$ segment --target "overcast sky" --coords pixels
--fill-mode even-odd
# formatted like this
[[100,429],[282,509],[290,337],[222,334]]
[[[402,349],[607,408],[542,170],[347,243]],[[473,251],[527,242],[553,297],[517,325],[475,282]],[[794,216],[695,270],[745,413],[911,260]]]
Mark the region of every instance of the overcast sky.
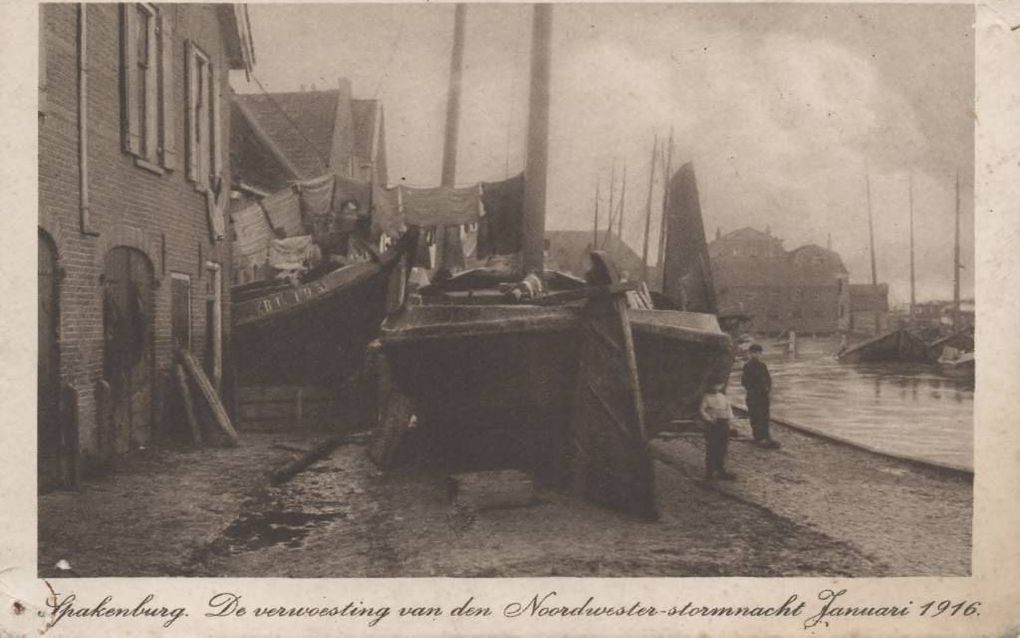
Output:
[[[652,138],[676,130],[676,162],[695,162],[707,233],[768,225],[789,249],[807,243],[826,244],[828,232],[855,282],[870,282],[867,228],[866,176],[870,175],[879,280],[891,283],[893,301],[908,301],[908,175],[913,174],[918,299],[951,298],[955,174],[961,175],[963,296],[973,291],[973,9],[965,5],[896,5],[557,4],[554,17],[548,228],[591,229],[595,178],[600,174],[605,200],[612,163],[628,169],[624,238],[640,252]],[[454,8],[450,4],[304,5],[249,4],[257,61],[255,74],[270,91],[334,88],[339,76],[350,78],[356,97],[383,99],[386,116],[390,179],[428,186],[439,182]],[[522,170],[525,137],[531,6],[471,4],[468,9],[457,182],[499,179]],[[234,77],[235,90],[252,93],[258,88]],[[653,211],[652,247],[661,208]]]

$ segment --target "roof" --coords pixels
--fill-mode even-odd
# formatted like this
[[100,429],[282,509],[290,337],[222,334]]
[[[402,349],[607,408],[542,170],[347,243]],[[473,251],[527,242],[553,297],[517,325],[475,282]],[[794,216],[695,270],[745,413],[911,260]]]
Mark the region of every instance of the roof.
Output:
[[331,169],[346,172],[348,158],[354,156],[382,164],[384,160],[382,145],[376,143],[376,132],[381,128],[381,106],[378,100],[350,100],[349,108],[341,108],[341,96],[350,93],[334,90],[235,95],[235,116],[246,121],[237,125],[238,129],[246,129],[262,149],[257,151],[241,136],[231,135],[232,151],[236,156],[234,165],[247,181],[253,181],[269,190],[278,188],[277,179],[265,174],[283,169],[285,180],[317,178]]
[[217,15],[220,25],[226,49],[228,61],[231,69],[250,71],[255,64],[255,57],[246,4],[237,3],[225,3],[216,6]]
[[322,91],[237,95],[236,99],[246,112],[254,118],[259,126],[300,173],[300,178],[312,178],[325,173],[329,167],[339,91]]
[[760,231],[751,227],[743,227],[721,236],[715,241],[773,241],[781,243],[781,240],[773,236],[768,232]]

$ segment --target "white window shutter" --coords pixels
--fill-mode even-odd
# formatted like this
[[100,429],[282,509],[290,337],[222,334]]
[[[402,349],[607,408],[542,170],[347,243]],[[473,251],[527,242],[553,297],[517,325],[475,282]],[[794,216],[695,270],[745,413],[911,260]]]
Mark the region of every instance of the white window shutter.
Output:
[[141,141],[140,124],[138,114],[137,91],[138,73],[136,32],[137,10],[135,4],[122,4],[121,37],[122,53],[121,57],[122,79],[122,108],[123,146],[125,151],[136,155],[140,153]]
[[187,128],[186,136],[187,144],[187,179],[194,181],[199,181],[199,155],[200,151],[197,132],[198,126],[197,118],[198,78],[197,62],[193,43],[189,39],[185,44],[186,64],[186,82],[187,116],[186,120]]
[[[176,137],[176,105],[174,92],[175,88],[173,22],[165,13],[161,13],[160,20],[161,45],[160,76],[162,100],[162,165],[169,170],[174,170],[177,166]],[[164,11],[169,8],[165,6]]]
[[222,177],[222,153],[223,149],[221,135],[222,129],[221,93],[220,74],[217,65],[210,63],[211,75],[211,116],[212,120],[211,133],[211,149],[213,157],[211,171],[217,177]]

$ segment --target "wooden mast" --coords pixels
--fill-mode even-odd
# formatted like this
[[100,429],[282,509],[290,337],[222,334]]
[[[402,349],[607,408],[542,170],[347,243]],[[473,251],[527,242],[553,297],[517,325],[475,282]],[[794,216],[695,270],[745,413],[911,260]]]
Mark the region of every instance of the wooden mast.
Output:
[[531,85],[529,101],[529,116],[528,145],[525,172],[525,193],[524,200],[522,262],[524,275],[535,273],[541,276],[544,271],[544,246],[550,95],[551,35],[553,8],[552,4],[535,4],[533,11],[533,28],[531,62]]
[[623,249],[623,221],[625,200],[627,180],[627,165],[624,163],[623,170],[622,182],[617,221],[617,237],[619,241],[621,250]]
[[597,174],[594,207],[594,230],[592,248],[594,250],[598,248],[599,213],[600,183],[600,175]]
[[954,274],[953,307],[953,328],[954,332],[959,330],[960,300],[960,271],[961,267],[960,260],[960,198],[959,171],[957,168],[955,187],[956,198],[955,217],[954,250]]
[[[667,221],[669,202],[669,192],[673,151],[674,146],[673,135],[673,130],[671,127],[668,148],[664,149],[665,153],[664,174],[664,185],[662,215],[660,222],[659,251],[657,257],[657,267],[659,271],[659,275],[664,278],[664,254],[666,245]],[[661,290],[665,280],[660,280],[660,290]]]
[[915,258],[914,235],[914,217],[913,194],[913,187],[912,170],[909,174],[908,188],[909,198],[909,225],[910,267],[910,313],[911,321],[913,321],[916,303],[915,286]]
[[654,181],[656,157],[658,150],[658,140],[657,133],[654,137],[650,168],[648,192],[646,204],[646,215],[643,244],[642,257],[642,281],[647,283],[648,275],[648,260],[649,240],[651,209]]
[[[466,5],[461,3],[455,6],[453,42],[448,92],[443,153],[442,177],[441,182],[443,186],[454,187],[456,180],[456,167],[462,75],[465,29]],[[459,242],[459,228],[441,227],[436,243],[437,257],[437,268],[449,269],[454,263],[450,253]],[[456,232],[457,238],[452,237]]]
[[602,241],[602,247],[606,246],[612,231],[612,226],[614,214],[615,193],[614,189],[615,185],[615,159],[614,157],[611,166],[609,197],[607,223],[607,229]]
[[877,287],[877,277],[875,251],[873,225],[873,221],[870,186],[870,178],[866,170],[866,191],[868,215],[869,240],[870,250],[871,274],[872,285]]

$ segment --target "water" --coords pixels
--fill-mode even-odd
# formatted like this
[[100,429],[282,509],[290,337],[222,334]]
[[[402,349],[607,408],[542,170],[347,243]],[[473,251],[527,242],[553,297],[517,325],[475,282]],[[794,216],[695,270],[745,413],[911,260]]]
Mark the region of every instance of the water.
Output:
[[[782,346],[766,344],[763,360],[768,364],[773,381],[772,413],[774,417],[806,425],[890,452],[904,454],[932,461],[973,468],[973,382],[945,376],[937,365],[895,363],[847,364],[836,361],[831,355],[837,346],[837,340],[801,338],[798,342],[798,355],[785,354]],[[739,381],[743,358],[735,365],[731,387],[735,399],[744,400],[744,393]]]

